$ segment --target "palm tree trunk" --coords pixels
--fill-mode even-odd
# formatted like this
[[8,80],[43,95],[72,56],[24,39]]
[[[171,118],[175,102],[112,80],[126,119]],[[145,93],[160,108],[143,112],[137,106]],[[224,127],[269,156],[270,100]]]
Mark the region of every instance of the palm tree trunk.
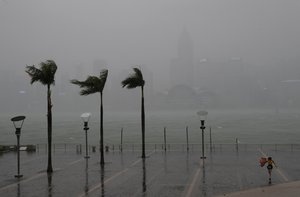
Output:
[[100,161],[101,166],[105,165],[104,164],[104,149],[103,145],[104,147],[103,142],[103,96],[101,91],[100,94],[100,104],[101,102],[100,107],[100,155],[101,153],[100,158],[101,156]]
[[52,150],[52,112],[51,108],[52,108],[51,98],[51,94],[50,85],[47,85],[47,119],[48,137],[48,162],[47,171],[48,173],[52,173],[53,172],[52,163],[52,158],[51,154]]
[[142,158],[146,158],[145,151],[145,117],[144,102],[144,88],[145,87],[141,86],[142,95],[141,102],[141,119],[142,135]]

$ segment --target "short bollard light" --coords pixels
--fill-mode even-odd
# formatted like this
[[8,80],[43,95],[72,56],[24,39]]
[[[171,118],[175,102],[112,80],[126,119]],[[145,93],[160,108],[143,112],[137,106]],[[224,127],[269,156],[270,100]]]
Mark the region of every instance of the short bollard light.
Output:
[[87,131],[89,130],[88,126],[88,122],[90,118],[91,114],[92,113],[83,113],[81,116],[82,119],[84,123],[84,127],[86,140],[86,154],[84,158],[85,158],[87,159],[91,157],[88,155],[88,142]]
[[200,128],[202,131],[202,154],[201,159],[206,159],[206,157],[204,155],[204,131],[206,127],[205,126],[205,121],[207,117],[208,113],[207,111],[198,111],[197,114],[200,120],[201,124]]
[[27,117],[23,116],[15,116],[17,117],[13,117],[11,120],[13,123],[16,130],[15,133],[17,137],[17,172],[18,174],[14,176],[17,178],[21,178],[23,175],[20,174],[20,140],[21,130],[24,120]]

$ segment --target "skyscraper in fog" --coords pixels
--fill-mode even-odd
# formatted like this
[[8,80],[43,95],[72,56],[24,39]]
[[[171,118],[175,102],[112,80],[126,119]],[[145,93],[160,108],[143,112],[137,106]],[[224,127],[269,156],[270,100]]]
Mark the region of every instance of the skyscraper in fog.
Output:
[[194,86],[193,76],[194,68],[194,48],[192,40],[186,28],[184,28],[182,33],[179,38],[178,43],[178,52],[177,57],[171,60],[170,71],[171,87],[173,87],[177,85],[186,85],[190,87]]

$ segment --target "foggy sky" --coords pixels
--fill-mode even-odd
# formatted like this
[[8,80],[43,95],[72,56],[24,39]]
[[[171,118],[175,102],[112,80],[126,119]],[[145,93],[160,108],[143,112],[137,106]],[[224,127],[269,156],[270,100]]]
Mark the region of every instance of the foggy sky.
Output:
[[0,2],[0,22],[1,26],[0,49],[0,60],[1,66],[9,66],[22,67],[26,64],[31,64],[47,59],[55,59],[61,67],[68,65],[72,66],[79,61],[86,63],[96,58],[104,58],[112,67],[127,66],[133,64],[145,64],[157,68],[165,67],[171,57],[176,56],[177,41],[183,27],[187,28],[195,44],[195,54],[201,57],[223,57],[240,56],[246,59],[260,59],[266,61],[271,58],[280,57],[284,58],[297,57],[300,45],[299,32],[300,34],[299,14],[300,2],[296,0],[253,0],[249,1],[231,0],[142,0],[89,0],[85,1],[79,0],[29,0],[25,1],[12,0]]
[[95,59],[102,59],[106,61],[111,74],[116,76],[124,69],[137,65],[145,65],[153,71],[155,89],[162,90],[169,87],[169,75],[170,60],[177,56],[178,38],[185,27],[193,40],[195,59],[212,58],[220,60],[235,57],[240,57],[251,65],[262,67],[273,66],[280,60],[297,59],[300,51],[300,27],[299,18],[300,2],[296,0],[191,0],[77,0],[1,0],[0,5],[0,68],[7,68],[14,69],[23,76],[27,76],[24,71],[26,65],[37,64],[48,59],[54,59],[58,66],[58,76],[67,70],[71,79],[76,66],[80,63],[88,68],[84,73],[92,74],[91,66]]

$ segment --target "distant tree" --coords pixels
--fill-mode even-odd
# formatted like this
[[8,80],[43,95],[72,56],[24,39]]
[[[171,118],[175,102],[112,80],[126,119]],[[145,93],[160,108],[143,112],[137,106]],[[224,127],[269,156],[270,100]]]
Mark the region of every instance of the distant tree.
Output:
[[55,75],[57,68],[57,67],[56,63],[52,60],[48,60],[39,64],[40,68],[36,68],[34,65],[30,66],[26,66],[26,70],[25,71],[31,78],[31,84],[36,83],[34,82],[39,82],[43,85],[47,86],[47,118],[48,138],[48,163],[47,170],[48,174],[53,172],[52,163],[52,158],[51,154],[52,146],[52,105],[53,107],[51,100],[51,91],[50,86],[55,84]]
[[138,68],[133,68],[134,72],[134,73],[131,74],[125,79],[121,82],[123,87],[127,87],[128,89],[132,89],[137,87],[141,87],[141,120],[142,138],[142,158],[146,158],[145,151],[145,118],[144,99],[144,87],[145,83],[141,70]]
[[79,86],[79,87],[83,89],[80,91],[80,95],[85,95],[93,94],[99,92],[100,94],[100,152],[101,156],[100,163],[102,167],[104,164],[104,159],[103,130],[103,91],[106,81],[108,73],[108,70],[104,69],[100,72],[100,76],[99,77],[95,76],[88,76],[88,78],[84,81],[79,81],[75,79],[74,79],[70,81],[71,83]]

